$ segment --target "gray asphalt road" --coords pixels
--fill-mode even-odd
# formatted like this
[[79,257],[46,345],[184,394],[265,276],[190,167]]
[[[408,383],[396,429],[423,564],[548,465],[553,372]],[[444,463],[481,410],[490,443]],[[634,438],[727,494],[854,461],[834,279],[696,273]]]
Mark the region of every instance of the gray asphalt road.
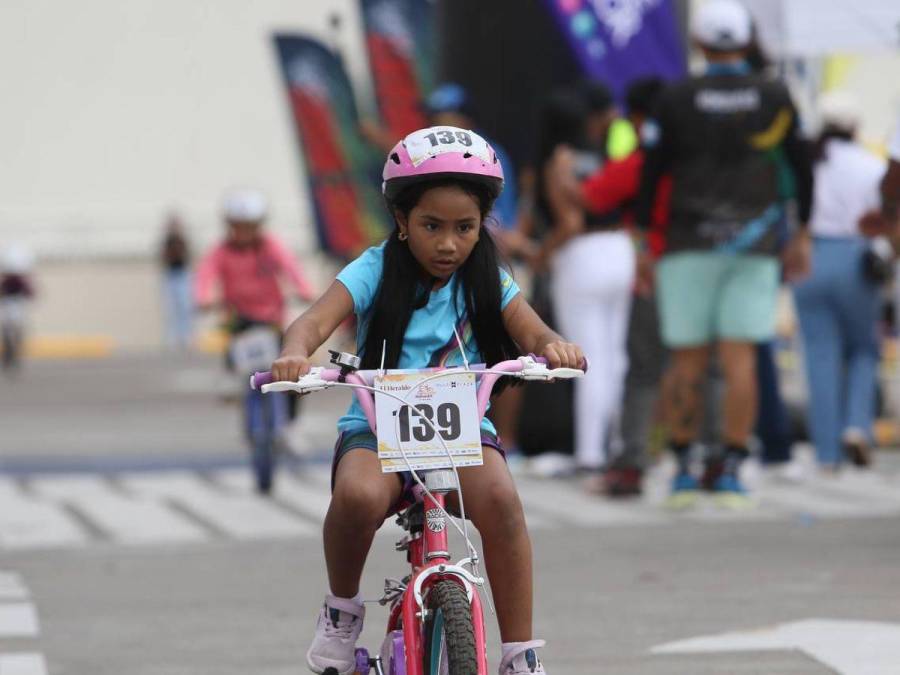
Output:
[[[143,357],[110,361],[30,364],[19,383],[0,382],[0,675],[216,675],[300,673],[325,583],[317,518],[327,501],[327,473],[284,478],[276,504],[258,504],[248,494],[243,470],[199,470],[190,462],[200,457],[215,466],[244,458],[236,409],[216,402],[218,362],[205,356],[179,360]],[[900,672],[900,639],[876,640],[877,630],[849,623],[835,635],[823,621],[800,624],[801,635],[776,650],[722,653],[724,642],[709,653],[650,653],[658,645],[724,632],[753,631],[745,641],[767,635],[755,629],[810,620],[899,622],[900,482],[888,460],[882,473],[796,487],[760,482],[760,510],[745,516],[708,509],[691,518],[664,514],[653,498],[634,505],[611,505],[582,495],[573,483],[547,483],[524,477],[519,481],[533,527],[536,562],[536,635],[549,641],[544,656],[550,675],[623,674],[810,674],[887,675]],[[347,399],[342,393],[308,398],[298,434],[314,455],[330,446],[334,421]],[[405,567],[387,535],[377,538],[363,588],[369,598],[378,595],[384,576],[401,576]],[[125,507],[154,518],[133,547]],[[363,642],[378,645],[385,610],[372,607]],[[494,664],[500,646],[494,618],[487,617]],[[141,462],[167,464],[175,471],[134,472]],[[30,533],[21,528],[47,526],[53,531]],[[194,543],[176,543],[188,529]],[[850,666],[826,667],[827,657]],[[847,637],[861,630],[868,641]],[[172,523],[172,537],[158,530]],[[257,525],[270,533],[258,538]]]
[[[536,536],[537,604],[536,633],[549,641],[544,653],[549,673],[568,675],[595,673],[636,674],[779,673],[805,675],[832,672],[804,655],[792,651],[696,655],[651,655],[648,650],[661,643],[704,634],[753,628],[814,617],[900,621],[896,590],[900,585],[900,568],[895,564],[900,537],[896,519],[861,523],[836,522],[807,527],[795,524],[685,525],[675,528],[545,531]],[[302,661],[325,586],[319,544],[309,543],[223,543],[193,547],[134,550],[112,547],[59,553],[5,556],[2,566],[18,570],[31,590],[43,628],[38,640],[0,641],[0,648],[38,648],[47,656],[50,674],[135,675],[235,675],[248,672],[270,675],[304,672]],[[380,538],[368,566],[364,590],[371,596],[378,592],[383,576],[398,573],[399,558]],[[364,641],[377,644],[385,610],[370,607]],[[499,647],[494,621],[490,618],[493,662]]]
[[[101,360],[29,362],[18,378],[0,378],[0,429],[4,430],[0,445],[0,467],[46,464],[59,466],[86,458],[125,462],[174,459],[240,458],[244,456],[240,407],[236,402],[223,402],[223,393],[236,391],[236,378],[227,376],[218,357],[196,354],[144,354]],[[305,449],[328,451],[334,438],[334,424],[346,397],[344,392],[329,392],[304,400],[304,426],[294,436],[307,438]]]

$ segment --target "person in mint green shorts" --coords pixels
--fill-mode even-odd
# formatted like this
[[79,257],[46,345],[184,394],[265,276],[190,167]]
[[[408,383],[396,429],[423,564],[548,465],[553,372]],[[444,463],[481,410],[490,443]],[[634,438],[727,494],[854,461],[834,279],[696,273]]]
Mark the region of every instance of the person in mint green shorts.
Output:
[[810,245],[805,226],[809,216],[812,187],[811,160],[801,137],[795,108],[784,85],[753,72],[746,59],[752,38],[752,19],[747,9],[736,0],[709,0],[694,14],[691,30],[707,61],[706,72],[670,86],[660,97],[654,124],[642,132],[646,154],[636,212],[638,226],[648,227],[658,184],[665,174],[671,176],[672,192],[665,253],[656,267],[655,277],[663,340],[673,353],[662,394],[670,446],[678,465],[672,488],[671,506],[688,506],[695,498],[699,484],[690,467],[690,451],[699,431],[703,386],[711,356],[717,353],[726,387],[722,410],[722,452],[707,467],[706,483],[725,498],[745,499],[738,470],[745,456],[757,409],[756,345],[773,337],[778,289],[782,271],[777,252],[786,217],[782,188],[784,172],[793,174],[800,227],[783,250],[784,273],[788,278],[802,276],[808,270]]

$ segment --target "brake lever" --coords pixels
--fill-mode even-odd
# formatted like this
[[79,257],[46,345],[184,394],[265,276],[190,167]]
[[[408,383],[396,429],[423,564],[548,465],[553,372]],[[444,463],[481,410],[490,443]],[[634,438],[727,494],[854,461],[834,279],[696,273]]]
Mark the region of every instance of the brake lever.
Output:
[[308,393],[325,389],[331,386],[332,383],[321,380],[316,381],[300,382],[293,383],[291,382],[276,382],[262,386],[261,390],[262,394],[282,392],[294,392],[302,395]]
[[333,385],[333,383],[325,380],[320,377],[323,368],[319,367],[314,367],[305,375],[301,377],[295,382],[286,381],[274,382],[264,385],[260,389],[262,393],[279,392],[294,392],[300,394],[304,394],[325,389]]
[[544,381],[554,379],[568,379],[581,377],[585,374],[582,370],[573,368],[562,368],[548,369],[544,364],[534,363],[529,364],[521,370],[518,376],[527,381]]

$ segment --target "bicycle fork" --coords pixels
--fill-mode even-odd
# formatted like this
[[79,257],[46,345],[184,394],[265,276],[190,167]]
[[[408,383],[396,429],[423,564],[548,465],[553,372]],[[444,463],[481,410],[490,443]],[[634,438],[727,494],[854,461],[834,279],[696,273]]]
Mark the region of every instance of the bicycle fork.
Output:
[[[455,478],[452,472],[434,471],[429,473],[427,481],[432,492],[423,495],[424,517],[423,537],[409,541],[409,558],[414,566],[414,573],[403,596],[401,610],[404,642],[406,646],[406,675],[431,675],[423,672],[422,656],[424,649],[421,627],[426,618],[426,611],[423,594],[426,589],[441,579],[452,578],[465,588],[469,599],[476,646],[476,654],[480,673],[487,674],[486,644],[482,604],[476,586],[476,578],[466,568],[451,563],[448,542],[446,517],[444,512],[446,492],[455,489]],[[452,487],[432,487],[431,483],[442,483],[440,474],[448,474]]]

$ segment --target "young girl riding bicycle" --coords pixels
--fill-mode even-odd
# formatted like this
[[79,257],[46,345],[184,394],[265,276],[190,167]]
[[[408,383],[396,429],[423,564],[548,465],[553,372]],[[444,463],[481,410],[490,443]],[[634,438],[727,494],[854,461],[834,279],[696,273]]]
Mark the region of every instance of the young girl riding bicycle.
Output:
[[[272,366],[273,380],[296,380],[310,369],[309,357],[352,312],[358,321],[357,341],[364,369],[390,368],[463,365],[456,334],[461,336],[467,361],[493,364],[528,352],[546,357],[551,367],[579,367],[584,357],[579,347],[564,340],[543,323],[522,296],[514,280],[499,265],[497,250],[484,222],[503,186],[503,172],[492,148],[474,132],[450,127],[436,127],[412,133],[391,150],[384,168],[383,196],[397,226],[382,246],[370,248],[341,271],[326,293],[288,328],[281,357]],[[324,546],[330,589],[320,613],[314,640],[306,656],[313,673],[347,675],[355,671],[354,650],[365,616],[359,586],[364,564],[377,529],[403,498],[410,485],[409,476],[381,473],[375,438],[356,400],[341,419],[334,460],[332,497],[324,525]],[[543,644],[532,636],[532,551],[521,504],[493,425],[486,418],[481,423],[484,465],[458,469],[467,514],[482,535],[485,563],[493,591],[502,641],[501,675],[545,673],[533,650]]]

